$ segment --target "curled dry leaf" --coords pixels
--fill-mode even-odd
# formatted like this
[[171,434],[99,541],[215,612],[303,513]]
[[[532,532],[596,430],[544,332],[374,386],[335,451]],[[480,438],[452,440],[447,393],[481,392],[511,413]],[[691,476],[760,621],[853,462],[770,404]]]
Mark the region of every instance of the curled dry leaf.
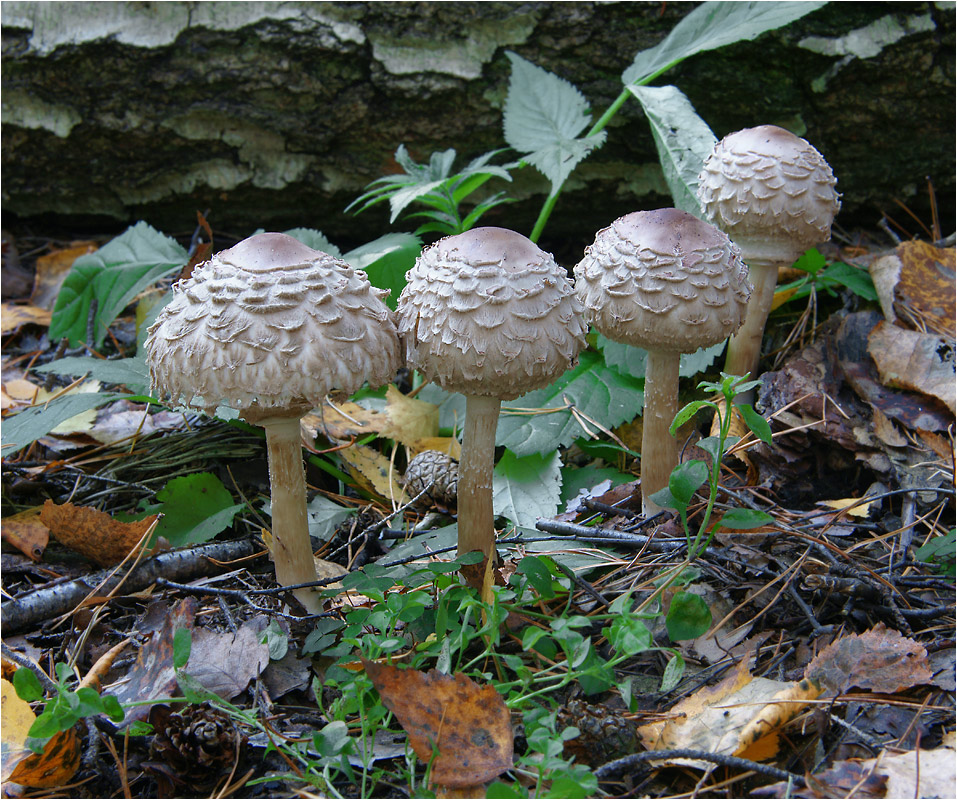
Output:
[[40,513],[40,521],[45,525],[56,540],[76,551],[103,567],[116,565],[126,558],[157,519],[159,515],[152,515],[142,520],[128,523],[115,520],[107,514],[91,507],[76,506],[69,502],[58,505],[47,499]]
[[923,646],[894,630],[888,630],[882,622],[860,635],[845,636],[829,644],[805,668],[805,677],[817,683],[830,694],[839,694],[853,687],[885,693],[892,693],[932,681],[933,675],[928,666],[927,651]]
[[955,350],[953,340],[932,334],[909,331],[881,321],[871,332],[868,341],[868,349],[879,371],[881,382],[886,386],[916,391],[937,398],[945,403],[953,414],[955,407],[954,384],[955,370]]
[[451,676],[432,670],[427,673],[417,670],[403,670],[387,664],[380,664],[363,659],[362,663],[387,708],[393,712],[407,733],[413,750],[423,762],[431,761],[434,749],[438,751],[432,766],[432,783],[447,787],[479,786],[495,778],[513,765],[513,734],[509,712],[501,696],[490,686],[481,686],[461,673]]
[[3,541],[15,547],[34,561],[40,560],[48,543],[50,533],[48,527],[41,522],[40,517],[41,508],[37,507],[3,518],[1,530]]
[[45,327],[49,326],[51,319],[51,312],[31,305],[19,305],[11,303],[3,303],[0,325],[0,332],[5,334],[13,331],[24,324],[31,323]]

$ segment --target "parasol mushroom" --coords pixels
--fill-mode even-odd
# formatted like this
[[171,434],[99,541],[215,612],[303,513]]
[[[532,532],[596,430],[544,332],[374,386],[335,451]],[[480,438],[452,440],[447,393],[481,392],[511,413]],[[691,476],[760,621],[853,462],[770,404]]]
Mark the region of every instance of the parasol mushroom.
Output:
[[[749,267],[754,293],[749,305],[745,322],[729,343],[725,370],[728,374],[757,376],[764,327],[771,308],[779,267],[789,266],[807,249],[830,238],[831,224],[840,207],[839,196],[835,189],[836,181],[830,167],[818,151],[805,140],[779,127],[766,125],[734,132],[718,142],[706,160],[698,179],[698,195],[708,219],[727,234],[741,250],[742,257]],[[750,402],[749,393],[738,396],[738,401]]]
[[677,464],[677,443],[668,430],[678,410],[679,356],[722,341],[741,326],[751,288],[738,250],[720,230],[685,212],[672,208],[629,213],[598,233],[575,269],[576,291],[583,304],[586,320],[611,340],[643,348],[647,351],[641,459],[641,483],[644,514],[648,515],[661,510],[649,497],[668,485],[669,474]]
[[446,390],[466,395],[466,417],[458,480],[458,553],[481,550],[487,558],[494,560],[494,521],[492,503],[492,482],[496,426],[502,402],[549,384],[576,363],[586,332],[579,303],[564,269],[526,237],[510,230],[485,226],[442,239],[425,249],[407,275],[407,283],[398,300],[399,335],[405,346],[407,363]]
[[[146,345],[152,388],[161,398],[210,413],[221,403],[235,407],[245,421],[265,428],[270,478],[273,532],[272,555],[279,584],[286,586],[317,580],[307,523],[305,482],[299,419],[332,392],[354,393],[367,381],[376,387],[393,379],[401,358],[392,314],[381,299],[388,293],[371,287],[365,275],[338,259],[310,248],[284,233],[261,233],[219,253],[173,287],[173,298],[150,327]],[[320,611],[318,594],[309,588],[295,591],[296,598],[312,613]]]

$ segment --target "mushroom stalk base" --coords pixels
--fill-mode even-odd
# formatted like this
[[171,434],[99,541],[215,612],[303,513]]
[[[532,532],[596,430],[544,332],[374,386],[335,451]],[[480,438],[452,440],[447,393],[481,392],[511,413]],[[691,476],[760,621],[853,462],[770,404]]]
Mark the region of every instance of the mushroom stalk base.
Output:
[[678,454],[677,440],[670,434],[670,426],[678,410],[679,364],[680,354],[676,352],[649,350],[647,356],[645,382],[641,459],[641,479],[643,514],[649,516],[663,509],[650,499],[651,495],[669,485],[670,474],[677,464]]
[[[272,554],[278,582],[284,586],[318,580],[309,536],[306,508],[306,490],[299,417],[291,417],[273,417],[257,422],[265,428],[271,491],[272,527]],[[296,597],[310,613],[321,613],[321,601],[316,589],[299,589],[294,592]]]
[[494,559],[495,553],[494,543],[495,539],[492,488],[496,428],[501,406],[501,399],[482,396],[466,395],[466,415],[463,440],[462,456],[459,466],[458,491],[458,555],[480,549],[487,558]]
[[[749,373],[752,379],[758,377],[758,369],[765,326],[772,304],[777,281],[778,261],[759,261],[755,259],[749,262],[750,280],[754,288],[748,303],[745,320],[742,326],[730,339],[724,372],[739,376]],[[754,394],[753,390],[737,396],[736,403],[752,403]]]

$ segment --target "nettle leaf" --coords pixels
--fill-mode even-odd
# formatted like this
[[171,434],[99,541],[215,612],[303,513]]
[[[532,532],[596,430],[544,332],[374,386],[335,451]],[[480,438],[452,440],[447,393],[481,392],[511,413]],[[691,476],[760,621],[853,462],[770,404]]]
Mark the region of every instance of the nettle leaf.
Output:
[[570,410],[565,410],[542,414],[509,414],[509,408],[526,409],[564,408],[570,402],[585,419],[585,424],[591,419],[609,429],[633,418],[640,412],[643,405],[643,383],[608,366],[598,354],[587,351],[581,353],[578,366],[566,372],[550,386],[529,393],[503,405],[503,413],[499,420],[497,432],[497,444],[506,446],[517,455],[552,452],[556,447],[569,445],[585,432]]
[[364,270],[373,286],[391,291],[385,301],[390,308],[395,309],[398,297],[406,283],[405,275],[414,264],[422,249],[422,242],[417,236],[407,233],[390,233],[382,236],[345,254],[342,258],[355,268]]
[[503,516],[516,525],[534,528],[535,521],[540,518],[546,518],[556,515],[559,506],[561,483],[561,459],[554,449],[549,455],[532,454],[521,458],[507,450],[496,466],[493,475],[493,505],[496,515]]
[[507,52],[512,68],[503,119],[505,139],[511,147],[525,155],[525,159],[545,175],[552,184],[552,194],[558,189],[579,162],[604,142],[605,132],[590,136],[578,138],[591,121],[591,112],[587,100],[577,88],[567,81],[535,65],[512,52]]
[[357,513],[357,509],[344,507],[321,495],[317,495],[307,504],[307,516],[310,535],[314,536],[323,541],[331,539],[338,525],[347,518]]
[[41,366],[33,368],[35,372],[43,374],[48,373],[73,377],[88,376],[103,383],[123,385],[138,393],[147,393],[150,382],[149,373],[144,354],[140,354],[136,358],[106,359],[91,357],[72,357],[62,358]]
[[672,196],[674,206],[703,219],[704,217],[697,195],[698,176],[717,139],[709,127],[698,115],[687,97],[675,86],[649,87],[630,85],[629,89],[641,103],[651,127],[665,178]]
[[[602,351],[606,364],[635,379],[643,379],[645,375],[647,352],[640,348],[610,340],[599,333],[597,344]],[[679,371],[680,377],[690,377],[708,369],[723,351],[725,341],[706,348],[700,348],[691,354],[681,354]]]
[[6,458],[27,445],[48,434],[64,422],[79,414],[107,404],[126,395],[113,392],[82,392],[62,395],[41,406],[27,408],[3,420],[2,431],[2,455]]
[[320,230],[299,227],[285,231],[286,234],[295,238],[308,247],[328,254],[338,258],[342,257],[340,249],[329,241]]
[[694,54],[723,47],[737,42],[753,40],[765,32],[782,27],[825,5],[825,2],[705,2],[686,15],[658,45],[638,53],[632,64],[622,75],[624,85],[648,83],[658,75]]
[[144,222],[139,222],[95,252],[77,258],[58,295],[49,330],[51,341],[67,337],[72,346],[85,343],[89,310],[94,299],[98,305],[94,318],[94,346],[99,347],[104,340],[109,325],[137,295],[162,277],[180,269],[188,262],[187,252],[175,240],[159,232]]

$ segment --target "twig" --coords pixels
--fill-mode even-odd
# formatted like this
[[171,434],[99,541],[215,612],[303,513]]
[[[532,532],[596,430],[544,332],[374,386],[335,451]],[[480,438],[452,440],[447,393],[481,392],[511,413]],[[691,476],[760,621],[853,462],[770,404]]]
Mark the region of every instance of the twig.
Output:
[[805,785],[803,776],[768,765],[733,756],[691,749],[674,749],[670,750],[645,751],[620,758],[602,765],[593,771],[597,778],[607,780],[647,762],[680,758],[703,760],[723,766],[747,770],[775,779],[792,781],[797,785]]

